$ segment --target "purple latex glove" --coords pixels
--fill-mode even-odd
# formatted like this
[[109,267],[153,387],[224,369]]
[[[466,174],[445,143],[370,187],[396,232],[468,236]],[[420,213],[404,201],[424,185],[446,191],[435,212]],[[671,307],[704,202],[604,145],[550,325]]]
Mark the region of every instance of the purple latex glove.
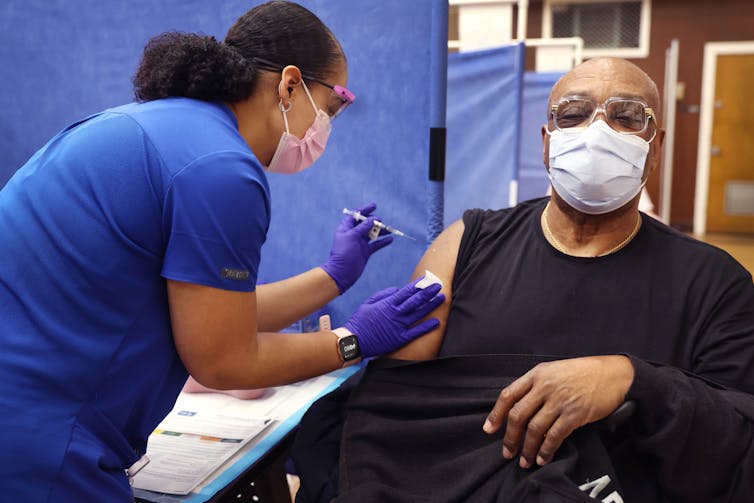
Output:
[[358,337],[362,357],[376,356],[393,351],[438,326],[440,321],[435,318],[427,319],[415,326],[413,325],[440,305],[445,299],[444,294],[440,293],[441,285],[433,284],[423,289],[419,289],[414,286],[421,278],[399,289],[393,287],[380,291],[365,301],[343,326]]
[[[393,240],[393,236],[386,236],[370,242],[368,235],[374,223],[375,217],[368,218],[361,222],[357,222],[351,215],[345,215],[335,232],[329,258],[322,267],[334,280],[341,294],[350,288],[358,279],[362,273],[371,254],[380,249],[390,244]],[[368,216],[377,208],[374,202],[357,209],[362,215]]]

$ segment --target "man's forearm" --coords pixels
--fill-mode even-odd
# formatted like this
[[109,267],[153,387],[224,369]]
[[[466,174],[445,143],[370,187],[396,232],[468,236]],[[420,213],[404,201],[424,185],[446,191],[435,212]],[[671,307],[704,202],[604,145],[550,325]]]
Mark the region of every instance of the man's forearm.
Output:
[[696,502],[748,502],[754,492],[754,396],[744,393],[725,390],[671,367],[657,367],[632,357],[635,370],[634,382],[627,395],[627,399],[634,400],[637,406],[634,418],[635,445],[638,450],[657,460],[658,481],[666,495],[673,501]]

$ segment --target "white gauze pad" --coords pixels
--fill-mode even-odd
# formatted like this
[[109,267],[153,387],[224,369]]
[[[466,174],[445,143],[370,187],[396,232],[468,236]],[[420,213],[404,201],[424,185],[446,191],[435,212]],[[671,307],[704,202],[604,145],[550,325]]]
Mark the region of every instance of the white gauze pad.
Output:
[[429,270],[425,270],[425,275],[420,281],[416,283],[415,288],[423,289],[433,284],[439,284],[442,289],[443,285],[441,280]]

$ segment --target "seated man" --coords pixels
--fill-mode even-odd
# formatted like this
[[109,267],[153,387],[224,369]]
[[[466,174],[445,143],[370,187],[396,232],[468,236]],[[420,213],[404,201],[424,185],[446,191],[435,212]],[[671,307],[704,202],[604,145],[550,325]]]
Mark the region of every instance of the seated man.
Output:
[[[642,70],[625,60],[601,58],[582,63],[556,83],[550,97],[547,124],[542,129],[544,160],[554,190],[551,197],[496,211],[471,210],[441,234],[421,259],[415,276],[428,269],[442,279],[447,301],[431,315],[440,319],[440,327],[392,354],[395,359],[420,360],[467,355],[550,355],[512,379],[487,405],[475,428],[492,435],[499,460],[508,460],[505,487],[513,488],[525,475],[540,472],[580,447],[568,445],[587,427],[602,422],[628,401],[634,408],[624,443],[607,445],[613,478],[576,481],[576,490],[603,501],[750,501],[754,492],[754,335],[754,288],[751,275],[727,253],[682,234],[637,211],[641,190],[650,172],[659,165],[664,134],[658,123],[659,98],[656,86]],[[376,380],[368,372],[352,397],[341,448],[340,501],[350,501],[343,493],[369,497],[367,479],[390,469],[390,461],[374,462],[357,443],[386,425],[384,439],[404,431],[400,421],[416,416],[423,401],[432,402],[431,361],[385,370],[385,362],[374,362]],[[451,501],[452,486],[490,455],[482,453],[483,441],[470,438],[480,456],[468,458],[462,468],[431,482],[449,481],[426,501]],[[371,422],[363,413],[393,396],[402,409]],[[456,496],[471,501],[525,501],[500,487],[481,496]],[[438,456],[434,446],[455,441],[446,435],[423,443],[435,460],[467,455],[461,450]],[[467,371],[475,383],[490,373],[489,360],[471,360],[479,362]],[[419,389],[408,402],[405,389],[394,387],[403,375]],[[448,411],[432,401],[433,413],[421,419],[428,425]],[[457,363],[437,360],[434,369],[454,369]],[[450,395],[460,409],[466,407],[454,389]],[[564,497],[547,501],[582,501]],[[470,391],[482,385],[463,383]],[[576,461],[563,470],[572,474]]]

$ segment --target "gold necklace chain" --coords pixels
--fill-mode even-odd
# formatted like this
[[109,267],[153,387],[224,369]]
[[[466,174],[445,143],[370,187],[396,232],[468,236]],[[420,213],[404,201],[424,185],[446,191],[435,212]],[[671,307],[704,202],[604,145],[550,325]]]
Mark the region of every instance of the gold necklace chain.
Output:
[[[570,255],[565,249],[565,247],[556,239],[551,230],[548,223],[548,212],[550,205],[549,200],[542,214],[542,221],[545,232],[549,242],[559,251],[564,254]],[[641,226],[641,215],[637,213],[637,221],[631,233],[622,241],[620,243],[609,250],[596,256],[599,257],[609,255],[616,252],[626,246],[637,234]]]

